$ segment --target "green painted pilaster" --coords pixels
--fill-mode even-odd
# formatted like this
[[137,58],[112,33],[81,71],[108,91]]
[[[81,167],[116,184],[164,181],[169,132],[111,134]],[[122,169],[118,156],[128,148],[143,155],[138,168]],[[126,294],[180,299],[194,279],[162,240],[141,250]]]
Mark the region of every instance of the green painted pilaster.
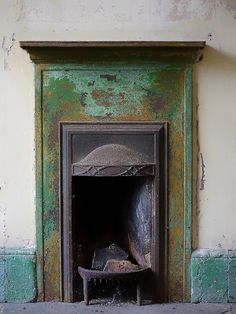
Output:
[[36,296],[36,287],[35,264],[35,252],[30,249],[0,249],[0,302],[31,302],[35,300]]

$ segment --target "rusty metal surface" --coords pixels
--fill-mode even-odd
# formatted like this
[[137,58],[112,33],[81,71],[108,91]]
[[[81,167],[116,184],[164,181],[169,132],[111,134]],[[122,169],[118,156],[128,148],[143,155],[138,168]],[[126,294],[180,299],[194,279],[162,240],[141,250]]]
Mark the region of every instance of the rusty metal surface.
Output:
[[[36,66],[36,132],[37,162],[37,230],[38,254],[38,283],[39,295],[47,300],[54,299],[60,299],[61,274],[60,269],[60,210],[59,193],[60,189],[59,170],[59,122],[64,121],[152,121],[169,122],[168,201],[169,205],[168,222],[168,238],[167,242],[168,250],[168,281],[168,299],[172,301],[180,301],[185,298],[184,291],[188,291],[188,259],[186,259],[191,251],[191,135],[191,90],[192,86],[191,77],[191,64],[195,59],[173,59],[170,54],[164,59],[158,61],[158,57],[147,58],[145,54],[126,59],[124,55],[121,59],[115,58],[100,59],[95,62],[95,57],[90,60],[85,58],[78,58],[77,64],[66,64],[66,53],[64,57],[64,64],[40,64]],[[40,57],[37,51],[33,51],[40,63],[46,55]],[[55,60],[51,54],[49,60]]]
[[126,165],[120,166],[92,166],[78,165],[74,164],[73,167],[72,174],[76,176],[95,176],[99,177],[106,176],[113,176],[111,177],[118,176],[154,176],[155,174],[155,169],[154,165],[132,165],[124,166]]
[[85,303],[87,306],[89,303],[89,296],[88,285],[90,281],[94,281],[98,280],[103,281],[103,280],[108,281],[114,281],[118,282],[123,281],[135,281],[136,283],[137,299],[137,304],[140,305],[142,304],[142,282],[152,273],[151,268],[142,268],[137,270],[129,271],[122,272],[122,271],[117,272],[107,271],[100,271],[82,268],[83,267],[78,267],[78,271],[80,275],[83,279],[83,291]]
[[133,271],[118,272],[108,271],[101,271],[97,270],[87,269],[80,267],[78,267],[78,271],[80,275],[82,278],[86,278],[88,280],[96,279],[119,280],[128,280],[135,279],[140,280],[142,277],[142,279],[151,273],[151,268],[145,267],[147,268],[141,268],[137,270]]
[[100,145],[98,143],[97,147],[91,151],[82,159],[78,163],[79,165],[94,166],[109,166],[109,165],[113,166],[132,165],[143,164],[147,163],[145,157],[139,152],[126,145],[123,145],[115,143],[111,143],[104,145]]
[[81,160],[77,162],[72,165],[72,175],[85,176],[147,176],[155,174],[155,164],[150,164],[145,160],[145,156],[127,146],[118,144],[107,144],[105,145],[99,146],[93,150],[86,156]]

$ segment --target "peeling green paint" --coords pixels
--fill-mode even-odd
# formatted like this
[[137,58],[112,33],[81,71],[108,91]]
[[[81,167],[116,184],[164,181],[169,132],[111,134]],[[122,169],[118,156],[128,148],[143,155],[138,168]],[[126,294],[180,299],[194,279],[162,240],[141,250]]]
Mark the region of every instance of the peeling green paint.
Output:
[[[228,301],[231,302],[236,302],[236,255],[235,257],[236,253],[233,257],[230,253],[229,255],[228,266]],[[235,251],[233,252],[235,253]]]
[[31,302],[35,300],[36,296],[36,287],[35,264],[35,255],[34,250],[28,249],[20,248],[18,249],[0,249],[0,302]]
[[236,302],[236,251],[227,250],[219,249],[221,250],[213,249],[204,249],[195,251],[192,256],[191,269],[192,290],[192,294],[191,298],[192,302],[206,302],[219,303]]
[[[178,89],[183,89],[183,69],[174,69],[167,71],[160,70],[159,68],[139,69],[132,68],[128,71],[118,67],[113,69],[99,70],[74,70],[69,71],[57,70],[44,71],[43,77],[44,87],[44,99],[48,104],[46,109],[48,115],[54,115],[60,110],[73,116],[73,114],[97,118],[127,116],[133,115],[136,116],[148,112],[152,112],[155,119],[155,112],[159,118],[166,119],[168,118],[177,119],[179,113],[180,103],[183,99],[179,95]],[[100,77],[107,76],[105,75],[114,76],[116,79],[111,81]],[[182,85],[176,84],[176,82],[182,83]]]
[[[39,295],[39,300],[59,300],[61,296],[60,259],[60,189],[59,166],[60,162],[59,129],[59,123],[65,121],[153,121],[169,123],[169,176],[168,259],[168,272],[169,300],[174,301],[189,300],[189,285],[190,281],[189,266],[191,247],[191,173],[192,169],[191,148],[192,123],[191,118],[191,97],[192,83],[191,78],[192,66],[184,64],[148,63],[144,65],[136,64],[121,64],[112,62],[108,65],[95,64],[46,64],[36,66],[36,118],[37,202],[37,216],[38,268],[37,272]],[[184,166],[185,159],[189,165]]]

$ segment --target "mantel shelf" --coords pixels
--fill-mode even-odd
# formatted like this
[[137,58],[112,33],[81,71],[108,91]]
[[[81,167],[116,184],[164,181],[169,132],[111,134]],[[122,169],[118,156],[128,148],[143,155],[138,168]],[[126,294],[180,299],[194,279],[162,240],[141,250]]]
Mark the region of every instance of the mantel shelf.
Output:
[[201,50],[205,47],[205,41],[21,41],[19,46],[29,52],[31,60],[36,63],[54,63],[61,62],[66,63],[71,61],[75,62],[86,61],[104,60],[109,61],[121,61],[130,59],[130,63],[134,59],[139,61],[144,58],[149,61],[165,61],[170,60],[179,61],[187,63],[193,63],[199,60],[201,54]]
[[181,48],[185,48],[189,47],[194,48],[198,48],[200,49],[205,47],[205,41],[20,41],[20,47],[25,49],[33,47],[44,48],[50,48],[54,47],[61,48],[87,47],[150,47]]

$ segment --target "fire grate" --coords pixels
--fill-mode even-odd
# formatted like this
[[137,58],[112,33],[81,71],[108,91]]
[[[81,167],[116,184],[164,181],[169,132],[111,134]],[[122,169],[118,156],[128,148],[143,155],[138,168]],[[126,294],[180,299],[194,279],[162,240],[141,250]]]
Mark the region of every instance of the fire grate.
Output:
[[142,283],[145,278],[149,275],[151,274],[151,268],[148,267],[140,269],[135,271],[117,272],[100,271],[96,270],[87,269],[80,267],[78,267],[78,271],[83,280],[83,288],[84,300],[86,305],[89,305],[89,297],[88,288],[89,282],[98,280],[103,281],[107,281],[109,280],[119,282],[131,281],[135,281],[136,285],[137,300],[137,304],[140,305],[142,304]]

